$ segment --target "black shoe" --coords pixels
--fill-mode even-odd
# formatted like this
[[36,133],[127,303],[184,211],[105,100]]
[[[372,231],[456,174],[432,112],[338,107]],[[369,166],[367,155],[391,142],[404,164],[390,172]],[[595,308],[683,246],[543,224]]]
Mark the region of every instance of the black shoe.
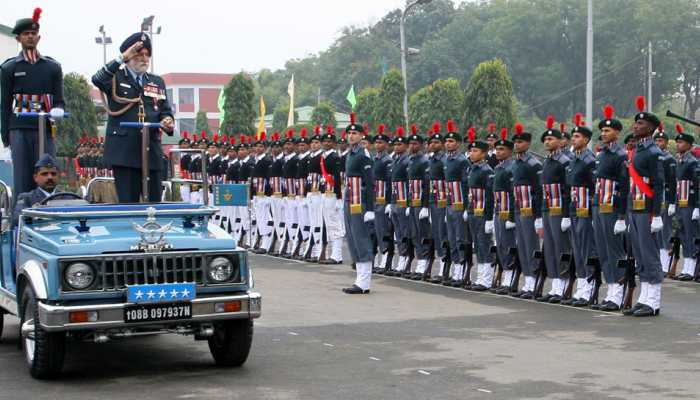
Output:
[[691,275],[687,274],[681,274],[677,276],[676,279],[680,281],[692,281],[693,279],[693,277]]
[[489,290],[487,289],[490,289],[485,286],[480,284],[473,284],[475,285],[471,285],[469,289],[473,291],[480,291],[478,292]]
[[530,291],[526,291],[522,293],[523,294],[519,296],[521,299],[525,299],[529,300],[534,298],[533,292]]
[[548,302],[552,304],[557,304],[561,302],[562,301],[562,297],[558,295],[554,295],[552,296],[551,296]]
[[377,269],[376,273],[380,275],[385,275],[387,271],[385,268],[377,268]]
[[423,279],[424,274],[420,273],[414,273],[412,277],[410,279],[417,281],[419,281]]
[[564,305],[568,305],[568,306],[572,305],[575,300],[577,300],[572,297],[567,299],[562,300],[560,304]]
[[615,312],[620,310],[620,308],[618,305],[611,301],[606,301],[599,307],[600,311],[611,312]]
[[464,286],[464,281],[460,280],[453,280],[451,284],[452,287],[460,287]]
[[572,306],[577,307],[585,307],[589,305],[589,301],[585,299],[575,299],[577,300],[573,301]]
[[633,312],[634,317],[645,317],[654,316],[658,315],[658,310],[655,310],[651,307],[647,305],[642,305],[640,308]]
[[549,300],[554,296],[550,294],[547,294],[536,298],[535,300],[538,302],[549,302]]
[[347,294],[367,294],[371,291],[369,289],[365,290],[364,290],[359,287],[355,285],[351,287],[347,288],[343,288],[342,291]]
[[607,301],[602,304],[598,303],[589,305],[590,309],[595,310],[600,310],[602,305],[606,303],[607,303]]
[[434,277],[436,278],[432,278],[428,279],[429,282],[435,284],[441,284],[443,281],[441,277]]
[[254,253],[257,254],[267,254],[267,251],[264,249],[261,248],[253,250]]
[[495,292],[498,295],[508,295],[510,292],[510,287],[506,286],[502,286],[498,288],[497,288]]
[[643,306],[641,303],[637,303],[631,308],[623,310],[623,314],[626,316],[630,316],[634,315],[634,311],[635,312]]
[[442,281],[442,285],[445,286],[452,286],[452,284],[453,280],[451,279],[446,279]]
[[513,297],[517,297],[518,298],[522,296],[525,292],[526,291],[521,290],[516,292],[512,292],[509,294]]

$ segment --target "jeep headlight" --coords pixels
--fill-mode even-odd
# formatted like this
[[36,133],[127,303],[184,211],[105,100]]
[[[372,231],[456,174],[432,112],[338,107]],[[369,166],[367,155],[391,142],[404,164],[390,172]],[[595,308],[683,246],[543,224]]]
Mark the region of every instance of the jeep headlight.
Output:
[[77,262],[69,265],[64,272],[64,279],[72,289],[79,290],[83,290],[88,288],[95,282],[95,271],[91,265],[81,262]]
[[230,280],[233,274],[234,270],[233,263],[229,258],[225,257],[215,257],[209,264],[208,271],[208,275],[210,279],[213,283],[222,283]]

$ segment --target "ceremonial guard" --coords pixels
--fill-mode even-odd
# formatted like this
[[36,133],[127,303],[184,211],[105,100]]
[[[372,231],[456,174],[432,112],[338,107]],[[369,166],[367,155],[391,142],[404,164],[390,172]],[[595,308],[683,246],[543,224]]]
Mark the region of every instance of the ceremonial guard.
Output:
[[[297,152],[298,156],[297,177],[296,182],[298,211],[299,221],[299,230],[297,236],[300,242],[298,254],[295,259],[303,260],[306,256],[311,247],[311,226],[310,209],[308,197],[308,187],[310,156],[310,142],[307,136],[307,129],[303,127],[300,131],[300,136],[297,142]],[[296,248],[291,251],[296,251]]]
[[51,119],[47,121],[45,133],[45,145],[44,152],[55,156],[56,150],[54,141],[55,125],[53,120],[64,116],[63,76],[61,65],[53,59],[38,52],[37,46],[41,38],[39,34],[41,9],[36,7],[32,18],[24,18],[17,21],[12,32],[22,49],[17,56],[7,59],[0,67],[0,131],[4,147],[10,147],[13,169],[13,189],[15,193],[29,192],[36,187],[32,172],[40,157],[39,150],[38,118],[21,118],[15,115],[16,112],[48,112]]
[[[202,153],[194,153],[189,164],[189,176],[194,180],[200,180],[204,179],[202,173],[204,160]],[[203,199],[202,184],[191,184],[190,198],[190,202],[194,204],[202,204]],[[206,137],[206,132],[202,131],[199,139],[197,140],[193,135],[193,141],[192,143],[193,147],[202,150],[208,150],[208,141]]]
[[[180,153],[180,160],[179,162],[180,174],[183,179],[189,179],[189,168],[192,157],[191,153]],[[191,191],[191,185],[183,182],[179,187],[181,201],[188,203],[191,201],[190,195]],[[184,131],[181,136],[182,136],[178,144],[179,149],[189,149],[191,143],[187,131]]]
[[286,241],[284,246],[280,251],[282,256],[286,258],[291,258],[298,245],[299,221],[299,213],[301,208],[297,199],[297,179],[299,163],[299,159],[295,151],[296,142],[294,138],[294,130],[290,128],[285,135],[285,139],[283,143],[283,150],[284,154],[282,170],[284,203],[284,216],[286,235]]
[[697,247],[695,241],[698,235],[698,221],[700,217],[698,189],[700,191],[700,178],[699,163],[691,151],[694,141],[694,137],[684,132],[683,128],[680,124],[676,124],[677,135],[675,139],[678,160],[676,169],[677,177],[677,208],[676,218],[679,228],[677,232],[682,249],[683,257],[682,272],[674,278],[683,281],[689,281],[694,279],[695,275]]
[[664,276],[660,260],[658,241],[656,237],[664,225],[661,215],[664,187],[664,154],[654,142],[652,135],[660,123],[657,116],[645,110],[645,99],[641,95],[637,100],[637,107],[640,112],[636,114],[633,129],[634,134],[638,139],[636,145],[629,155],[630,191],[628,205],[631,209],[629,218],[630,222],[629,239],[632,245],[641,285],[640,295],[634,307],[624,311],[624,315],[645,316],[658,315],[661,303],[661,285]]
[[374,222],[375,234],[378,250],[377,255],[379,259],[375,263],[376,267],[382,269],[378,272],[383,273],[391,269],[392,260],[394,252],[394,242],[391,227],[391,220],[389,215],[385,212],[391,202],[391,172],[392,160],[387,151],[388,143],[390,139],[385,133],[385,128],[384,124],[380,124],[377,128],[377,133],[372,139],[375,151],[373,159],[373,168],[375,200],[374,204],[375,218]]
[[604,107],[604,119],[599,122],[598,127],[601,132],[602,147],[596,158],[595,178],[596,182],[593,203],[593,228],[597,253],[603,276],[607,285],[606,298],[597,306],[591,305],[603,311],[619,311],[622,306],[624,286],[621,282],[625,271],[621,267],[623,262],[627,257],[624,241],[626,228],[627,202],[629,183],[627,161],[627,153],[623,147],[618,144],[618,139],[623,127],[622,123],[614,117],[614,109],[610,104]]
[[490,289],[492,285],[493,275],[491,247],[493,243],[492,236],[494,228],[493,213],[494,206],[493,187],[493,171],[486,160],[489,147],[485,141],[476,140],[476,132],[475,128],[469,128],[468,135],[471,165],[469,171],[468,182],[469,204],[466,212],[469,232],[475,249],[477,262],[477,281],[467,289],[478,291],[484,291]]
[[[369,293],[371,280],[373,253],[368,223],[374,219],[374,178],[372,172],[372,160],[370,154],[360,143],[364,131],[362,126],[352,123],[346,129],[350,147],[350,151],[347,156],[345,169],[347,177],[347,181],[344,196],[344,216],[349,248],[352,260],[356,266],[356,279],[353,286],[342,289],[346,294],[364,294]],[[354,115],[351,113],[351,121],[354,121]]]
[[495,154],[499,162],[495,168],[493,181],[494,203],[494,228],[497,256],[502,269],[502,273],[499,287],[492,290],[495,294],[504,295],[509,294],[515,278],[515,262],[513,252],[516,248],[515,227],[515,215],[512,168],[514,161],[512,160],[513,142],[507,139],[507,128],[501,128],[501,138],[495,144]]
[[268,180],[271,192],[270,203],[271,218],[274,225],[274,246],[271,250],[271,255],[280,255],[285,244],[286,230],[285,205],[283,194],[283,182],[284,178],[283,169],[285,161],[285,155],[283,152],[281,138],[279,132],[273,132],[270,143],[271,151],[271,164],[268,175]]
[[464,278],[464,271],[463,266],[466,262],[467,250],[466,226],[463,220],[465,211],[465,196],[468,192],[468,175],[469,163],[465,155],[460,150],[462,142],[462,137],[455,129],[448,126],[448,131],[445,137],[446,156],[444,162],[444,176],[447,187],[446,228],[448,241],[450,245],[448,261],[443,268],[443,285],[461,286]]
[[149,168],[148,197],[151,202],[160,200],[163,172],[161,130],[171,136],[174,128],[173,110],[167,97],[165,83],[161,77],[147,73],[152,53],[150,37],[142,32],[131,34],[120,46],[120,56],[103,67],[92,77],[92,82],[104,93],[105,108],[109,116],[106,129],[105,156],[105,163],[112,168],[119,201],[123,203],[138,202],[142,195],[142,153],[141,128],[120,128],[120,122],[140,122],[159,123],[160,128],[149,128],[148,163]]
[[496,133],[496,123],[488,123],[488,133],[485,139],[488,146],[487,159],[486,157],[487,162],[492,169],[496,167],[499,162],[496,156],[495,144],[499,139]]
[[307,200],[312,240],[309,253],[304,252],[305,260],[313,262],[318,262],[322,253],[323,245],[323,198],[321,190],[323,175],[321,168],[321,159],[323,151],[321,144],[320,126],[314,127],[314,134],[310,140],[310,152],[308,164],[308,189]]
[[428,158],[422,153],[423,147],[423,138],[412,125],[412,134],[408,139],[410,154],[408,158],[408,181],[410,202],[406,212],[409,225],[409,235],[414,254],[417,261],[415,271],[412,275],[410,264],[406,269],[407,277],[416,280],[422,279],[428,267],[431,251],[431,231],[429,219],[430,215],[429,208],[429,165]]
[[[231,135],[229,139],[228,161],[224,175],[224,182],[227,184],[235,184],[239,183],[240,160],[238,158],[238,147],[236,144],[235,136]],[[224,227],[234,238],[236,244],[239,243],[240,238],[235,235],[235,227],[238,216],[237,208],[234,206],[225,206],[226,214],[226,223]]]
[[[436,283],[442,282],[443,276],[443,271],[447,257],[449,245],[447,234],[446,216],[447,200],[447,184],[445,178],[444,164],[446,157],[444,150],[444,144],[445,138],[440,132],[440,124],[436,122],[433,126],[433,131],[429,138],[429,166],[428,173],[430,181],[430,221],[433,249],[433,253],[432,257],[436,258],[438,262],[433,261],[433,265],[431,269],[431,282]],[[456,132],[454,121],[448,119],[447,124],[447,132]]]
[[253,251],[258,254],[266,254],[270,252],[274,236],[274,225],[270,208],[270,197],[272,194],[272,189],[269,183],[269,174],[272,163],[272,158],[267,153],[267,149],[266,132],[260,132],[257,139],[254,144],[254,165],[251,172],[251,189],[254,193],[253,204],[253,211],[256,223],[255,229],[251,228],[252,232],[256,234],[255,238],[251,244],[254,248],[259,239],[259,246]]
[[213,205],[212,185],[218,183],[219,173],[221,168],[220,144],[218,141],[219,137],[217,133],[213,135],[213,140],[208,143],[207,148],[207,159],[206,168],[209,187],[208,202],[210,206]]
[[[240,135],[240,144],[238,150],[239,167],[238,172],[238,183],[243,184],[251,184],[252,170],[255,164],[255,158],[250,155],[252,138],[245,135]],[[236,206],[236,218],[234,221],[234,237],[243,238],[242,242],[244,247],[248,248],[253,246],[252,237],[253,230],[251,210],[245,206]],[[255,195],[255,188],[251,185],[251,197]]]
[[[591,204],[592,205],[595,188],[595,177],[596,159],[594,154],[588,147],[593,132],[587,127],[583,125],[581,114],[577,113],[571,135],[572,151],[572,158],[566,171],[566,183],[570,189],[571,197],[570,208],[567,212],[571,221],[571,245],[575,267],[576,291],[573,295],[571,305],[578,307],[589,305],[595,284],[592,278],[592,272],[588,264],[588,258],[595,254]],[[555,297],[549,302],[558,302]]]
[[[338,264],[342,263],[342,248],[345,231],[342,215],[343,202],[342,202],[340,158],[334,147],[336,142],[336,138],[332,126],[329,125],[322,139],[322,145],[323,149],[320,162],[323,179],[322,215],[330,254],[324,254],[324,260],[319,262],[326,264]],[[351,120],[351,126],[356,122]]]
[[566,170],[569,166],[570,160],[560,147],[561,132],[553,127],[554,119],[550,115],[547,119],[547,129],[543,134],[541,138],[545,148],[549,153],[545,160],[542,168],[541,181],[543,193],[543,207],[542,216],[544,235],[543,254],[547,277],[552,281],[550,292],[546,295],[536,298],[540,301],[561,300],[566,284],[571,273],[570,266],[571,251],[568,231],[571,226],[571,219],[569,218],[570,194],[569,188],[566,182]]
[[394,237],[395,249],[398,249],[399,258],[395,269],[386,273],[388,275],[401,275],[409,265],[409,242],[410,226],[408,217],[406,213],[408,208],[408,172],[409,156],[407,153],[407,141],[404,135],[404,127],[398,127],[396,134],[392,142],[394,146],[394,158],[391,169],[391,184],[392,190],[390,203],[386,210],[391,216],[392,222],[394,229]]
[[672,226],[672,218],[675,214],[676,210],[676,169],[677,165],[676,160],[667,150],[669,140],[669,136],[664,130],[663,123],[660,123],[658,128],[653,137],[656,144],[663,153],[664,179],[664,184],[663,199],[661,213],[662,220],[664,225],[659,234],[655,235],[660,251],[660,260],[663,271],[668,272],[671,262],[672,243],[671,240],[673,227]]
[[521,268],[525,281],[523,288],[512,295],[527,299],[532,299],[535,288],[537,267],[538,262],[534,256],[539,241],[537,230],[542,228],[542,188],[539,177],[542,173],[542,165],[529,151],[532,138],[532,134],[524,131],[523,127],[520,123],[516,123],[513,139],[516,158],[512,167],[513,183],[513,188],[515,199],[515,207],[516,240]]

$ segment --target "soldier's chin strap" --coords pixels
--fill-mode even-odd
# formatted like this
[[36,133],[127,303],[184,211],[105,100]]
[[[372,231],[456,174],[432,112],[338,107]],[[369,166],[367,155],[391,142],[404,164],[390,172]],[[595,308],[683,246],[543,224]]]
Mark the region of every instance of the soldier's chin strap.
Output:
[[126,104],[124,107],[116,111],[112,111],[109,107],[109,103],[106,97],[104,92],[100,92],[104,103],[103,107],[109,116],[116,117],[120,116],[124,114],[129,110],[136,104],[140,103],[141,107],[143,107],[142,97],[141,99],[140,95],[138,98],[127,98],[118,96],[116,90],[117,85],[116,78],[116,73],[112,78],[112,85],[111,96],[114,101],[120,104]]

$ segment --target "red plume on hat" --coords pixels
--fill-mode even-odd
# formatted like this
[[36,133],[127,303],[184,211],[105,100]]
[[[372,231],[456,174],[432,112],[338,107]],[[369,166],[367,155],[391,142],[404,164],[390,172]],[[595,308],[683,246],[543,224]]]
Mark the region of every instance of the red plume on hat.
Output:
[[241,144],[245,144],[246,142],[246,138],[244,134],[240,134],[239,137],[240,135],[240,140]]
[[439,121],[435,121],[432,126],[433,133],[436,134],[440,133],[441,129],[441,125]]
[[554,123],[555,121],[553,116],[552,115],[548,115],[546,121],[546,129],[550,130],[553,129]]
[[405,132],[403,127],[401,126],[396,129],[397,135],[399,137],[404,137]]
[[521,135],[524,131],[523,125],[522,124],[518,122],[519,123],[516,123],[514,127],[515,131],[515,135],[517,136]]
[[213,142],[218,142],[219,137],[218,134],[219,133],[215,133],[213,136]]
[[604,107],[604,115],[605,119],[609,120],[613,118],[614,114],[614,109],[612,105],[609,104]]
[[306,138],[307,136],[308,131],[307,128],[302,128],[300,131],[300,137],[302,138]]
[[583,117],[581,113],[575,113],[574,120],[574,125],[577,126],[582,126],[582,119]]
[[501,128],[501,132],[500,133],[502,141],[507,139],[508,132],[507,128]]
[[333,134],[334,132],[333,126],[329,124],[329,125],[326,126],[326,133],[329,134]]
[[280,136],[279,137],[279,132],[275,131],[272,135],[272,141],[278,141]]
[[235,145],[236,141],[236,140],[235,136],[231,135],[229,139],[231,145]]
[[678,134],[682,134],[684,133],[684,129],[682,125],[680,123],[676,123],[675,126],[675,128]]
[[96,144],[97,140],[97,139],[93,137],[92,139],[91,137],[91,140],[92,144]]
[[447,132],[456,132],[455,124],[453,120],[448,120],[447,123]]
[[645,109],[646,104],[645,103],[645,97],[643,96],[637,96],[636,101],[636,106],[639,111],[639,112],[643,112]]
[[350,115],[350,123],[354,125],[356,121],[356,114],[353,112],[351,112]]
[[201,131],[201,133],[200,134],[202,139],[206,139],[206,133],[205,131]]
[[32,18],[33,23],[38,23],[42,12],[42,9],[38,7],[34,10]]
[[104,143],[104,137],[100,137],[100,143]]
[[476,139],[476,129],[472,127],[471,126],[468,130],[468,141],[473,144]]
[[563,121],[561,124],[560,122],[560,131],[563,132],[566,130],[566,125]]
[[321,129],[320,125],[316,125],[314,128],[314,132],[317,137],[320,133],[320,129]]
[[188,137],[188,133],[187,131],[183,131],[182,133],[181,131],[181,137],[186,138]]
[[383,134],[385,131],[385,125],[383,124],[379,124],[377,128],[377,133],[379,134]]
[[264,131],[260,132],[259,137],[259,141],[265,141],[266,139],[266,133],[267,132]]
[[496,124],[494,123],[489,123],[488,126],[488,130],[490,133],[494,133],[496,130]]
[[[341,138],[344,139],[346,139],[347,135],[347,131],[345,130],[343,130],[341,134]],[[367,131],[363,132],[363,133],[367,133],[365,132]]]
[[366,123],[364,123],[363,126],[363,130],[364,132],[368,132],[369,130],[369,125]]
[[663,122],[660,122],[658,128],[657,127],[658,132],[665,132],[664,130],[664,126]]
[[228,142],[228,135],[226,134],[224,134],[222,140],[223,143]]
[[[413,135],[416,135],[417,133],[417,126],[416,124],[412,124],[410,128]],[[402,132],[404,131],[403,127],[400,127]]]

